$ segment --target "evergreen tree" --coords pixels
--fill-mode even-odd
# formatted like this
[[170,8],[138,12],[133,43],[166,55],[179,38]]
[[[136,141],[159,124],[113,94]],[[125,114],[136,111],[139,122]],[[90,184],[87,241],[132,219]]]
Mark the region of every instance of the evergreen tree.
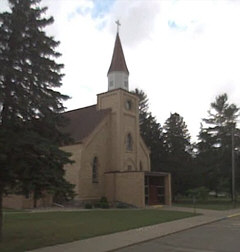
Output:
[[166,155],[165,156],[165,166],[163,167],[164,171],[170,172],[172,176],[172,189],[173,199],[175,200],[177,195],[185,193],[187,189],[190,189],[193,185],[193,181],[192,174],[193,176],[192,163],[192,157],[190,153],[191,148],[190,137],[187,127],[182,117],[179,114],[175,113],[170,115],[170,116],[166,121],[164,125],[164,132],[163,136]]
[[164,127],[165,132],[164,135],[164,144],[166,149],[168,153],[180,152],[185,153],[190,149],[190,135],[188,131],[187,126],[183,119],[178,113],[175,113],[170,115],[170,116],[166,121]]
[[25,194],[34,193],[35,200],[42,196],[43,191],[57,191],[60,186],[67,189],[66,193],[72,194],[72,186],[62,178],[64,174],[63,165],[70,162],[69,158],[69,154],[59,149],[59,145],[68,138],[59,131],[59,127],[63,126],[63,121],[60,113],[64,111],[62,101],[68,99],[68,97],[55,90],[62,85],[61,81],[63,76],[61,72],[63,65],[59,64],[54,61],[61,55],[55,50],[59,43],[54,38],[46,35],[44,28],[53,23],[53,17],[47,18],[43,16],[47,9],[39,6],[40,0],[9,0],[11,11],[0,14],[0,127],[0,227],[2,227],[2,200],[3,194],[13,189]]
[[[198,157],[198,161],[201,167],[203,175],[205,178],[205,186],[212,190],[216,192],[223,191],[227,192],[231,192],[231,167],[232,163],[231,159],[232,149],[232,132],[235,127],[237,119],[239,115],[239,108],[234,104],[229,104],[227,94],[223,94],[218,96],[215,101],[211,103],[211,107],[208,113],[208,118],[202,119],[205,126],[201,125],[201,131],[200,129],[198,148],[199,153]],[[239,138],[236,138],[236,147],[239,146]],[[237,128],[235,131],[239,131]]]
[[138,96],[139,100],[139,117],[140,131],[142,130],[141,126],[144,122],[144,121],[147,117],[149,114],[149,110],[148,112],[149,106],[148,101],[149,103],[147,96],[143,90],[140,90],[136,88],[132,93],[136,94]]
[[147,117],[143,119],[141,126],[141,135],[150,151],[151,169],[154,171],[161,171],[162,166],[164,153],[162,137],[162,129],[159,123],[157,123],[156,119],[150,113]]
[[145,94],[143,90],[136,89],[131,93],[135,93],[139,98],[139,115],[140,133],[145,143],[149,149],[150,150],[151,168],[154,171],[160,171],[164,154],[163,150],[162,133],[162,129],[160,125],[156,120],[156,118],[152,116],[151,112],[148,111],[149,108],[147,95]]

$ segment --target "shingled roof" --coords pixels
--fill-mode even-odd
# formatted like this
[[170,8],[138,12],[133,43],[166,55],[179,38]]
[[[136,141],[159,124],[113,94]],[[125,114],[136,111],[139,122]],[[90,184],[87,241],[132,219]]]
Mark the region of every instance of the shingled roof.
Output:
[[122,71],[127,73],[128,75],[129,73],[126,63],[122,47],[119,35],[117,32],[115,43],[112,59],[110,67],[108,71],[108,75],[110,72],[117,71]]
[[86,107],[70,111],[65,112],[63,115],[69,122],[65,128],[61,130],[65,133],[69,133],[75,144],[76,143],[82,142],[83,139],[90,135],[100,122],[104,119],[106,115],[110,113],[111,109],[97,110],[95,105],[92,106]]

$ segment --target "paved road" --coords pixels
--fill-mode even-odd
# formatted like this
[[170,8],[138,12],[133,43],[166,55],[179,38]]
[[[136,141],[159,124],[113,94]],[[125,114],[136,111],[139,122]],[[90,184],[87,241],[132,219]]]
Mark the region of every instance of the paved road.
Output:
[[122,249],[116,251],[121,252],[161,252],[208,252],[240,252],[240,216],[232,218],[229,218],[225,220],[213,223],[196,228],[191,229],[167,236],[150,241],[142,243],[129,247]]

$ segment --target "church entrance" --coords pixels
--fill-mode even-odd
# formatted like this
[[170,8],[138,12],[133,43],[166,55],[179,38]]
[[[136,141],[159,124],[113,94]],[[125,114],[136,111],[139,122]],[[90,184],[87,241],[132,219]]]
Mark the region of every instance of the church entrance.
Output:
[[148,205],[153,205],[166,204],[165,195],[165,176],[162,175],[157,173],[147,173],[149,174],[145,174],[145,204]]

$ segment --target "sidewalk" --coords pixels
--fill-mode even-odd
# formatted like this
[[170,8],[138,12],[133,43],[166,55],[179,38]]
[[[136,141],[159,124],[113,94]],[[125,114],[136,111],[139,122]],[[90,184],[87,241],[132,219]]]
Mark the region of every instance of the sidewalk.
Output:
[[[201,215],[193,217],[160,224],[130,230],[112,234],[87,239],[59,245],[44,248],[40,249],[34,250],[34,252],[66,252],[64,251],[73,252],[103,252],[115,250],[124,247],[134,244],[157,238],[174,233],[209,223],[217,221],[237,215],[240,215],[240,209],[234,209],[226,211],[217,211],[201,209],[196,209],[196,213],[200,213]],[[191,212],[193,211],[191,208],[173,207],[166,206],[161,209],[167,210],[171,210]]]

